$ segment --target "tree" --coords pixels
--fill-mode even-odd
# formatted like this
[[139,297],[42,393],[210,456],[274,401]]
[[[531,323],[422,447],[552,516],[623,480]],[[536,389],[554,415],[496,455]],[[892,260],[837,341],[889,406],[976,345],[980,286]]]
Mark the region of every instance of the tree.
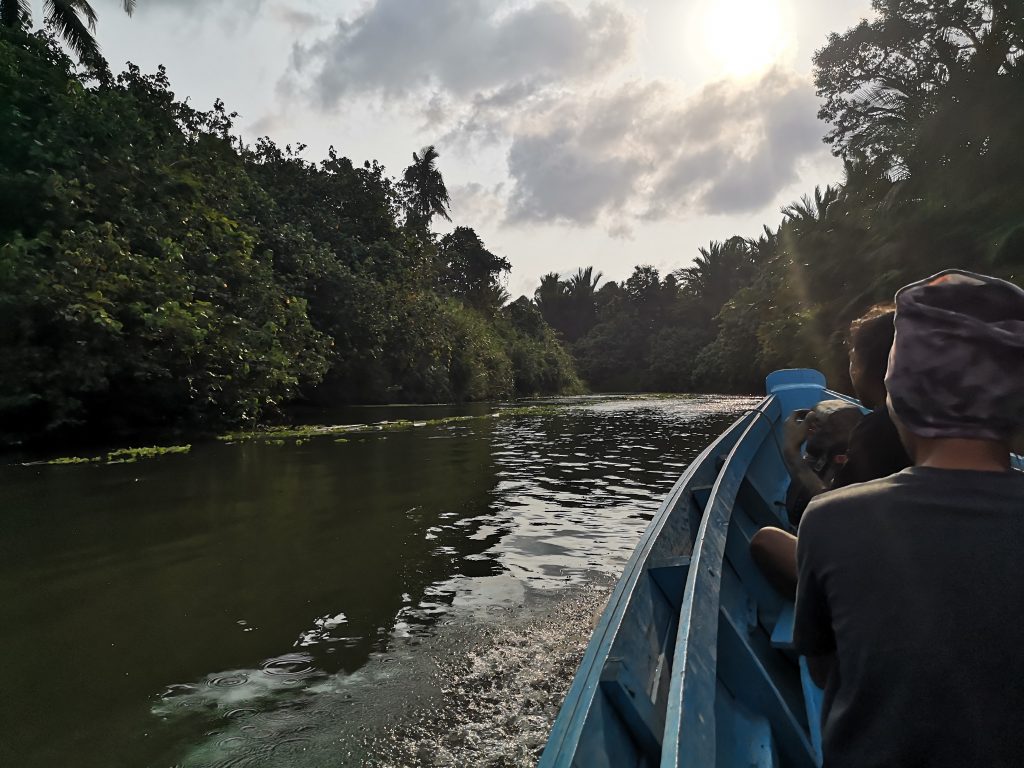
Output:
[[691,266],[678,270],[677,279],[687,294],[699,300],[712,318],[735,291],[751,278],[754,268],[751,245],[745,238],[734,236],[723,242],[711,242],[708,247],[701,247],[698,255]]
[[566,306],[565,333],[567,339],[571,342],[577,340],[590,330],[596,322],[597,317],[596,300],[596,289],[602,277],[601,271],[595,274],[592,265],[585,268],[579,268],[576,274],[569,278],[565,283]]
[[502,274],[511,270],[511,264],[506,258],[497,256],[486,249],[476,232],[468,227],[460,226],[440,240],[438,250],[441,272],[440,280],[443,289],[478,309],[493,311],[503,304],[507,296],[500,281]]
[[572,361],[544,321],[503,310],[499,277],[510,264],[487,250],[473,231],[462,226],[441,242],[447,281],[440,284],[434,239],[400,225],[400,188],[376,162],[357,165],[333,151],[319,164],[265,139],[247,147],[231,134],[232,114],[219,99],[207,112],[175,99],[164,70],[146,76],[135,66],[98,84],[78,67],[50,34],[0,34],[0,122],[6,129],[0,148],[0,443],[40,443],[69,439],[147,439],[155,431],[210,430],[255,423],[302,399],[322,404],[496,398],[579,390]]
[[[914,125],[920,118],[933,113],[946,101],[944,90],[950,83],[968,93],[978,86],[986,92],[993,79],[1019,72],[1024,30],[1024,17],[1018,0],[954,0],[946,3],[929,0],[872,0],[877,16],[872,22],[864,21],[845,33],[829,35],[828,44],[815,54],[815,80],[819,95],[826,99],[818,115],[833,126],[825,138],[836,154],[848,159],[859,158],[884,164],[899,176],[905,173],[907,158],[915,149]],[[966,104],[959,104],[959,112],[971,114]]]
[[[69,48],[81,61],[97,65],[103,62],[95,35],[97,16],[88,0],[44,0],[45,21],[54,28]],[[0,0],[0,24],[9,28],[22,30],[30,27],[32,22],[31,3],[27,0]],[[123,0],[123,9],[130,16],[133,12],[136,4],[134,0]]]
[[534,293],[534,300],[544,319],[555,330],[562,331],[565,327],[568,314],[568,296],[566,284],[562,281],[558,273],[550,272],[541,277],[540,284]]
[[440,155],[432,144],[420,150],[419,154],[413,153],[413,162],[405,171],[403,177],[409,222],[418,227],[428,228],[434,215],[440,216],[446,220],[451,221],[449,213],[450,203],[449,196],[441,173],[435,165]]
[[819,225],[825,221],[829,208],[840,196],[840,187],[828,185],[823,192],[819,186],[815,187],[813,199],[807,195],[802,196],[800,200],[783,207],[781,211],[785,218],[798,227]]

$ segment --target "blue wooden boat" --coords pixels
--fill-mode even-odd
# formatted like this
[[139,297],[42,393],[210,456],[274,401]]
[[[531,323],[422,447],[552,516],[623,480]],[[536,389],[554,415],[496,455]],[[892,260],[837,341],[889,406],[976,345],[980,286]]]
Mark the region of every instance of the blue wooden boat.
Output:
[[810,768],[821,764],[820,718],[821,692],[811,681],[804,662],[792,651],[793,605],[771,588],[748,555],[751,536],[766,524],[790,529],[783,504],[789,480],[781,455],[782,423],[792,410],[814,407],[821,399],[851,399],[826,389],[824,376],[814,370],[778,370],[767,378],[767,397],[733,424],[691,464],[669,494],[638,545],[612,595],[583,658],[540,761],[541,768],[650,766],[699,768],[747,766]]

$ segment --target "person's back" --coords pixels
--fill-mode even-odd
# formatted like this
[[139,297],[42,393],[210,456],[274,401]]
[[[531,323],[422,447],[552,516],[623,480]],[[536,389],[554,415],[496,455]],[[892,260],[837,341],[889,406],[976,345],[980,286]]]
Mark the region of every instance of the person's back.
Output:
[[889,411],[916,465],[895,475],[822,495],[810,504],[800,526],[797,551],[798,575],[794,643],[826,690],[823,714],[824,766],[1014,766],[1024,763],[1024,583],[1024,476],[1010,468],[1009,440],[1024,424],[1024,290],[993,278],[952,271],[906,287],[897,294],[896,333],[886,377]]
[[[836,671],[827,684],[823,736],[828,766],[905,766],[1020,765],[1024,760],[1024,551],[1024,473],[983,472],[912,467],[890,477],[838,490],[811,504],[800,527],[802,616],[797,640],[802,652],[836,653]],[[807,617],[807,607],[820,605],[826,592],[829,617]],[[831,629],[808,632],[807,626]]]

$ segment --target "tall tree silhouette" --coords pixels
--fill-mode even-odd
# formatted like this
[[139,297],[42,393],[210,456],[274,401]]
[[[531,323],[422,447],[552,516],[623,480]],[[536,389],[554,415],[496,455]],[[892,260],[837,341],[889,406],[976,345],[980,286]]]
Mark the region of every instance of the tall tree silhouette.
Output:
[[567,320],[566,336],[570,341],[574,341],[586,334],[594,325],[597,320],[596,293],[597,287],[603,275],[600,271],[595,274],[593,266],[579,268],[576,274],[569,278],[565,285],[568,301],[569,316]]
[[421,149],[419,153],[413,152],[413,163],[405,169],[403,180],[406,196],[406,203],[409,222],[427,228],[435,214],[451,222],[449,213],[450,203],[449,196],[442,175],[435,164],[440,155],[432,144]]
[[542,276],[539,287],[535,291],[534,297],[535,302],[549,324],[551,324],[555,313],[561,309],[566,292],[566,288],[558,273],[552,272]]
[[583,300],[593,300],[598,285],[604,274],[598,271],[595,275],[593,266],[579,268],[576,274],[569,278],[567,285],[570,294]]
[[[53,26],[68,47],[81,61],[97,63],[102,63],[98,44],[95,38],[97,15],[88,0],[44,0],[43,9],[46,22]],[[9,28],[26,29],[31,26],[32,20],[31,3],[27,0],[0,0],[0,24]],[[130,16],[133,12],[136,4],[135,0],[123,0],[123,9]]]
[[750,243],[742,237],[734,236],[723,242],[711,242],[708,247],[701,247],[698,255],[691,266],[677,271],[677,279],[689,295],[701,301],[712,315],[744,284],[749,281],[753,273],[752,249]]

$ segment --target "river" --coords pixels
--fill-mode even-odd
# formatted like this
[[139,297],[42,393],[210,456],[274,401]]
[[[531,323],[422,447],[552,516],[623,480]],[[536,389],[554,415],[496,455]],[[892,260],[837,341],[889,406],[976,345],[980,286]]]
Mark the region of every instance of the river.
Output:
[[593,618],[660,501],[690,460],[754,400],[699,395],[682,397],[577,398],[524,409],[491,406],[354,409],[345,420],[424,419],[425,426],[305,439],[197,444],[190,452],[123,464],[0,466],[0,681],[0,765],[22,768],[267,767],[453,765],[526,766],[534,763],[590,633]]

